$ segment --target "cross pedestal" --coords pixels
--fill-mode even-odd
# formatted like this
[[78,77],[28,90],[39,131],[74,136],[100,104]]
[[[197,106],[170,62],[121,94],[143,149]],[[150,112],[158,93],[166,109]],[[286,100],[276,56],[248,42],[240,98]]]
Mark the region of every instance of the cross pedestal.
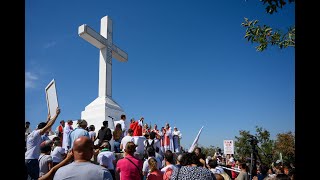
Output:
[[[85,107],[85,110],[81,112],[81,119],[85,119],[88,123],[88,127],[90,125],[94,125],[96,133],[98,133],[98,130],[101,128],[103,121],[107,120],[108,122],[108,126],[113,132],[114,128],[114,121],[115,121],[119,120],[121,115],[125,113],[123,109],[113,100],[109,97],[97,97],[95,100]],[[129,121],[124,121],[127,122]]]

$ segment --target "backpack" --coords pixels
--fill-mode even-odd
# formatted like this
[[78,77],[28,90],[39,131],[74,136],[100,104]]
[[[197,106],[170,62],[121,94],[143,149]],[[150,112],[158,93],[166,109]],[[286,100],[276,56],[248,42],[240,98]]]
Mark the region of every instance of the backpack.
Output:
[[105,134],[104,139],[110,141],[112,138],[112,133],[110,129],[108,128],[106,128],[106,130]]
[[152,148],[155,152],[154,144],[154,140],[152,140],[151,144],[149,144],[149,140],[147,138],[146,143],[146,145],[144,149],[144,157],[147,158],[148,158],[148,154],[147,151],[148,147]]
[[151,147],[155,152],[154,144],[154,140],[152,140],[151,144],[149,144],[149,140],[146,140],[146,144],[147,144],[145,148],[147,150],[148,147]]
[[98,132],[98,138],[99,140],[98,144],[101,145],[104,140],[106,140],[110,141],[112,138],[112,134],[110,129],[108,128],[103,128],[105,129],[100,129]]

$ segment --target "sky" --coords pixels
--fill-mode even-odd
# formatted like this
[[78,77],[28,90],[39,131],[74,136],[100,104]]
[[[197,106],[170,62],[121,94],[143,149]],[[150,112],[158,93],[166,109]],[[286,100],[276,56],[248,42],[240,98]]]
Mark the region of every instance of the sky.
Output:
[[202,146],[213,146],[223,148],[223,140],[234,140],[241,130],[246,130],[255,135],[255,126],[261,127],[270,132],[271,139],[275,139],[278,133],[295,132],[295,48],[280,49],[276,47],[269,47],[265,52],[256,52],[255,45],[250,43],[244,38],[245,29],[241,24],[246,16],[249,20],[258,19],[261,25],[266,24],[283,31],[295,23],[295,5],[290,4],[272,15],[266,13],[264,4],[257,0],[214,1],[176,0],[150,1],[146,0],[126,1],[60,1],[27,0],[25,4],[25,120],[31,122],[31,128],[35,129],[38,123],[46,120],[48,111],[46,103],[45,88],[51,80],[55,79],[59,104],[61,113],[53,126],[54,130],[61,120],[81,119],[81,111],[98,96],[99,50],[78,35],[78,26],[86,24],[100,33],[100,19],[107,15],[113,20],[113,43],[129,54],[126,63],[112,59],[112,97],[124,110],[128,119],[144,117],[147,124],[158,124],[159,128],[167,122],[173,127],[177,127],[182,133],[182,147],[189,148],[200,128],[204,126],[198,142]]

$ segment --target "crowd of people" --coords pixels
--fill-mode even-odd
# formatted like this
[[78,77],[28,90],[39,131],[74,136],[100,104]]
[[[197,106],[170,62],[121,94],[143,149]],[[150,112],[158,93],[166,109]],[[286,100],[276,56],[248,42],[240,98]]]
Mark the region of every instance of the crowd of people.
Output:
[[[192,152],[185,152],[179,143],[182,137],[181,133],[175,126],[172,130],[168,122],[159,130],[156,124],[152,128],[143,123],[144,119],[143,117],[136,121],[131,118],[129,127],[123,128],[123,123],[116,123],[114,129],[109,129],[107,120],[103,122],[101,127],[96,134],[94,125],[88,126],[87,120],[78,120],[77,127],[73,128],[73,121],[68,121],[65,123],[62,119],[59,125],[56,129],[56,134],[52,139],[48,138],[49,133],[53,125],[60,113],[60,109],[57,108],[55,117],[48,116],[47,122],[41,122],[34,131],[30,131],[30,123],[26,123],[26,148],[25,157],[26,179],[36,179],[45,180],[52,179],[56,180],[67,179],[79,179],[94,180],[98,179],[123,180],[184,180],[194,179],[215,180],[249,180],[248,163],[237,160],[231,155],[224,156],[220,149],[211,157],[203,154],[200,147],[196,147]],[[269,179],[294,179],[294,174],[291,167],[278,164],[268,168],[262,164],[258,166],[257,175],[250,179],[256,180]],[[122,115],[120,120],[125,121],[126,117]]]

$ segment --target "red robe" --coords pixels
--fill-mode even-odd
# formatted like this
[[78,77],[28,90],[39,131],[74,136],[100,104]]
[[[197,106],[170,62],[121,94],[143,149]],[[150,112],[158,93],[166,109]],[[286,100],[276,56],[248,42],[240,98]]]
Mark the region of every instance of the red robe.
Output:
[[130,124],[130,129],[134,130],[133,131],[133,136],[142,136],[142,128],[138,123],[138,121],[136,121]]
[[135,136],[142,136],[142,126],[141,126],[137,124],[136,131],[137,131]]

